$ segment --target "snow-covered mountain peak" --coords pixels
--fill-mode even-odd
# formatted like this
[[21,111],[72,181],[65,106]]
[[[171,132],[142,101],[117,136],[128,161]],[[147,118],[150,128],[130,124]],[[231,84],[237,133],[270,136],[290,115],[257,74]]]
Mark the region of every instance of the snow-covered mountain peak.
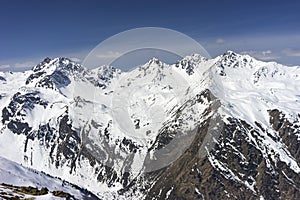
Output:
[[[184,57],[184,58],[178,61],[174,64],[174,66],[185,71],[188,75],[190,75],[194,74],[195,71],[193,70],[196,68],[201,68],[201,66],[198,66],[204,63],[207,63],[208,59],[198,54],[192,54],[192,55]],[[204,69],[197,69],[200,70],[204,71]]]
[[201,62],[206,61],[209,59],[199,54],[195,53],[190,55],[185,56],[182,60],[188,60],[192,61],[196,63],[200,63]]
[[156,82],[155,80],[157,79],[158,81],[163,79],[170,68],[170,65],[167,64],[161,61],[156,58],[153,58],[149,60],[149,61],[142,65],[128,72],[122,73],[127,77],[128,75],[132,77],[131,78],[142,80],[143,79],[151,80],[152,82]]
[[105,81],[108,81],[119,76],[122,72],[121,70],[112,66],[104,65],[102,66],[101,66],[92,70],[91,71],[97,75],[98,79]]
[[43,61],[34,67],[33,68],[32,70],[35,72],[48,71],[49,69],[49,73],[50,73],[56,70],[61,71],[70,72],[74,73],[77,71],[82,71],[82,69],[81,65],[76,63],[69,59],[64,57],[59,57],[51,59],[52,58],[46,57]]
[[77,78],[82,76],[84,69],[81,65],[74,62],[69,59],[61,57],[62,58],[53,58],[55,59],[45,58],[44,61],[43,61],[33,68],[31,75],[27,78],[26,83],[26,85],[31,86],[44,88],[48,88],[59,91],[59,88],[65,87],[70,84],[72,79]]
[[120,70],[110,66],[102,66],[98,68],[91,70],[85,68],[79,64],[67,58],[61,57],[52,59],[47,58],[42,62],[32,69],[33,73],[28,77],[26,81],[26,85],[36,87],[49,88],[57,91],[61,91],[61,88],[65,88],[69,86],[74,90],[77,87],[73,85],[77,85],[81,83],[85,83],[87,88],[89,83],[94,86],[102,88],[106,88],[110,84],[110,80],[118,76],[121,72]]
[[55,64],[57,66],[57,70],[64,70],[71,73],[77,73],[83,71],[83,69],[81,65],[69,59],[64,57],[59,57],[61,58],[55,58],[53,64]]
[[32,68],[33,71],[36,72],[41,70],[45,68],[47,64],[49,64],[50,63],[52,59],[48,57],[47,56],[44,60]]
[[255,60],[255,59],[247,55],[244,55],[238,54],[232,51],[227,51],[226,53],[221,56],[218,57],[222,68],[226,67],[231,68],[253,68],[253,63]]
[[147,63],[151,64],[154,63],[159,64],[159,62],[160,62],[158,58],[154,57],[152,57]]
[[147,68],[151,69],[149,68],[154,69],[160,69],[165,67],[166,65],[167,67],[167,64],[159,60],[158,58],[154,57],[151,59],[145,64],[140,67],[142,69],[149,69]]
[[[289,67],[273,62],[263,62],[255,59],[248,55],[241,55],[231,51],[229,51],[221,56],[217,57],[211,69],[214,74],[219,75],[219,83],[222,87],[223,96],[221,96],[217,93],[214,93],[223,103],[225,109],[229,111],[230,115],[238,116],[253,124],[257,121],[264,124],[268,124],[269,113],[269,109],[275,109],[282,110],[287,117],[292,122],[300,111],[299,106],[299,97],[300,89],[299,85],[300,77],[300,67]],[[254,113],[253,116],[249,116],[249,113]],[[214,79],[218,78],[216,76],[212,78]],[[214,87],[218,87],[215,84]],[[215,90],[211,88],[213,92]]]

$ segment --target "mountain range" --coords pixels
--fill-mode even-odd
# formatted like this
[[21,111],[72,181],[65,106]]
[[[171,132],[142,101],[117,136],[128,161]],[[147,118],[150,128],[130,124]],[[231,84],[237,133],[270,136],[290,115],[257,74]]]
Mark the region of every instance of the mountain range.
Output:
[[[0,72],[0,157],[0,182],[17,186],[46,187],[48,191],[60,190],[70,194],[72,199],[242,199],[300,199],[300,66],[286,66],[273,62],[261,62],[247,55],[242,55],[229,51],[215,58],[208,59],[196,54],[187,56],[173,64],[166,64],[155,58],[127,73],[111,66],[103,66],[93,69],[89,69],[66,58],[46,58],[30,70],[23,72]],[[35,181],[16,181],[31,179],[36,175]],[[0,191],[8,191],[2,183]],[[7,194],[0,193],[1,198],[7,197]]]

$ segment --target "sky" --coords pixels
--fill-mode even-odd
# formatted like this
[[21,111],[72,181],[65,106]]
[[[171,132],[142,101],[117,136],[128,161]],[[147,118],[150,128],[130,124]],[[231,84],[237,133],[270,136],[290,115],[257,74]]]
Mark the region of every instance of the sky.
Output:
[[1,0],[0,5],[0,71],[22,71],[30,68],[38,63],[46,57],[67,57],[81,63],[89,52],[101,42],[114,35],[130,29],[144,27],[159,27],[171,29],[185,34],[200,43],[213,58],[229,50],[244,54],[249,54],[258,59],[266,61],[275,61],[287,65],[300,65],[300,1],[293,0],[279,1],[254,0],[250,1],[237,0],[177,1],[162,1],[154,0],[134,1],[130,0],[126,1],[85,0],[80,1],[54,0],[49,1],[31,0]]

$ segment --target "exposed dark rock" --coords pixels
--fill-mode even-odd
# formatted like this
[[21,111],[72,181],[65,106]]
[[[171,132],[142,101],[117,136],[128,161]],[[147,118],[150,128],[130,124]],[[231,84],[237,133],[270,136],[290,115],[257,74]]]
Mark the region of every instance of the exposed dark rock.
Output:
[[[203,145],[204,137],[209,134],[208,129],[209,120],[201,124],[198,129],[196,136],[188,150],[177,160],[167,168],[159,171],[158,179],[155,184],[148,192],[146,199],[248,199],[258,199],[261,195],[266,199],[300,199],[300,176],[290,169],[287,164],[280,161],[276,164],[271,159],[264,157],[262,153],[249,140],[246,133],[254,129],[244,121],[236,119],[229,119],[230,123],[223,126],[220,137],[218,138],[214,148],[205,156],[199,156],[199,147]],[[278,111],[272,111],[270,115],[270,119],[276,128],[279,130],[278,124],[282,124],[280,127],[284,124],[277,120],[274,121],[274,117],[279,115]],[[246,186],[245,181],[249,186],[254,183],[253,190]],[[224,169],[220,168],[217,163],[221,163]],[[299,148],[300,144],[294,141]],[[297,153],[294,149],[293,156]],[[270,165],[265,163],[270,161]],[[215,158],[211,161],[208,159]]]
[[51,60],[49,57],[46,57],[43,61],[34,67],[33,68],[34,73],[35,72],[39,71],[44,68],[45,64],[49,64]]
[[0,81],[4,81],[5,83],[6,79],[4,77],[0,76]]

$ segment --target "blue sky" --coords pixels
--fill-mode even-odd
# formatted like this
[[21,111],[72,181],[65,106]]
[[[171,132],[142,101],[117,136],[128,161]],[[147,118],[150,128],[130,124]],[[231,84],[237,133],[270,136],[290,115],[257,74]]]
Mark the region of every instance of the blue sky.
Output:
[[106,1],[102,0],[70,1],[6,0],[2,0],[0,4],[0,70],[24,70],[36,64],[45,57],[65,56],[80,61],[99,43],[109,37],[125,30],[141,27],[160,27],[169,28],[186,34],[201,43],[212,57],[216,56],[230,50],[240,53],[247,53],[261,60],[272,60],[289,65],[300,65],[300,1],[274,1],[256,0],[248,1],[236,0],[178,1]]

